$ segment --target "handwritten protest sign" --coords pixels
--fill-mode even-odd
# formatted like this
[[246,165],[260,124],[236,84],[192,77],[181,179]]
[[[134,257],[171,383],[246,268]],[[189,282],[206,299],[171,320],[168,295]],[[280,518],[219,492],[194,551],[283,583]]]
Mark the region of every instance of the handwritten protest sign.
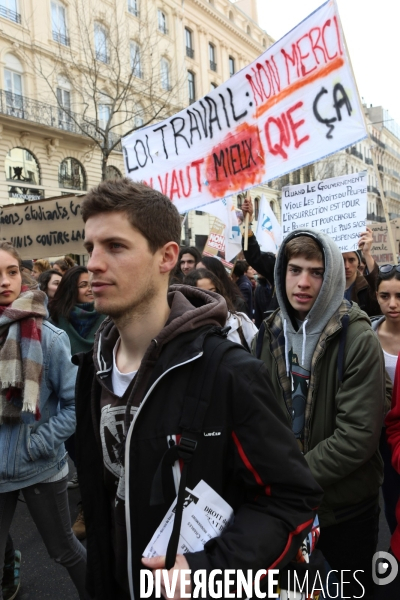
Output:
[[282,188],[282,215],[283,237],[287,236],[293,230],[305,228],[315,229],[329,235],[337,244],[342,252],[357,250],[359,235],[366,229],[367,199],[367,172],[362,172],[354,174],[286,187]]
[[217,240],[214,238],[215,228],[219,229],[217,235],[221,235],[221,244],[224,237],[224,249],[219,248],[220,252],[224,252],[224,260],[228,261],[230,267],[230,261],[242,250],[241,240],[242,236],[241,229],[243,222],[243,214],[241,210],[236,209],[231,198],[225,198],[207,206],[207,212],[218,218],[220,225],[215,221],[206,245],[204,250],[206,254],[212,255],[216,253],[210,250],[211,247],[216,248]]
[[[397,257],[394,258],[390,247],[390,243],[388,233],[388,228],[386,222],[369,221],[367,224],[372,229],[373,235],[373,243],[371,249],[371,254],[378,265],[389,264],[397,264]],[[400,219],[395,219],[390,221],[390,223],[398,254],[400,254]]]
[[148,185],[165,193],[176,205],[180,212],[200,207],[221,198],[273,179],[337,151],[366,137],[364,120],[344,41],[335,0],[329,0],[253,62],[217,88],[173,117],[134,132],[122,140],[126,174],[134,180],[144,180]]
[[0,238],[11,242],[17,249],[23,259],[39,258],[51,256],[63,255],[67,253],[83,254],[84,226],[79,205],[84,198],[73,195],[57,198],[4,206],[0,208]]

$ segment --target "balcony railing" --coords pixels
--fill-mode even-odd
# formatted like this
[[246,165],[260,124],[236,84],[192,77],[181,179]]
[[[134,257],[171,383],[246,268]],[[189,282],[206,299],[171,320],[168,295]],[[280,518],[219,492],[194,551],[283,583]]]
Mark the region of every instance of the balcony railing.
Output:
[[[4,90],[0,90],[0,113],[12,117],[32,122],[77,134],[83,135],[87,134],[100,141],[104,139],[96,127],[96,120],[87,118],[83,119],[81,115],[72,111],[65,112],[58,107],[16,94]],[[121,137],[113,132],[108,132],[108,147],[112,146]],[[123,151],[119,142],[114,150],[118,151]]]
[[2,5],[0,5],[0,16],[4,17],[16,23],[20,24],[21,22],[21,16],[20,14],[13,11]]
[[374,142],[383,149],[387,148],[386,147],[386,145],[382,142],[377,137],[372,134],[371,133],[371,137]]
[[367,185],[367,190],[369,193],[373,193],[378,195],[379,197],[380,193],[379,190],[374,186]]
[[69,46],[70,44],[70,40],[68,36],[56,30],[52,30],[53,40],[65,46]]
[[389,197],[398,200],[400,200],[400,194],[399,194],[395,192],[390,190],[391,191],[385,191],[385,197]]
[[373,165],[373,160],[371,158],[367,157],[365,157],[365,160],[366,164],[371,165]]
[[187,46],[186,47],[186,56],[188,56],[188,57],[193,59],[194,57],[194,50],[191,48]]
[[378,163],[377,166],[379,171],[383,173],[384,172],[384,168],[383,165],[382,165]]
[[363,156],[361,152],[360,152],[354,147],[352,147],[351,150],[351,154],[362,160],[363,160]]
[[214,71],[215,73],[217,70],[217,64],[213,61],[210,60],[210,70]]

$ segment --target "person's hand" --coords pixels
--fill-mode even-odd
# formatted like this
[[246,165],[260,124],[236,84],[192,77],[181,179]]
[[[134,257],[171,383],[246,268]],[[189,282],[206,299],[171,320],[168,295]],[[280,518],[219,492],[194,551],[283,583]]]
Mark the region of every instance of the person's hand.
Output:
[[244,218],[248,212],[249,216],[249,220],[251,221],[253,216],[254,210],[253,204],[252,203],[251,198],[246,198],[243,202],[241,208]]
[[358,243],[358,248],[362,251],[364,255],[369,254],[372,246],[373,240],[373,234],[371,229],[367,227],[365,232],[363,232],[360,236]]
[[[142,558],[143,565],[152,570],[154,575],[157,570],[165,568],[165,555],[160,557],[148,558]],[[191,569],[184,555],[178,555],[176,557],[176,561],[174,567],[168,571],[169,584],[171,585],[174,571],[187,570]],[[174,595],[172,600],[181,600],[181,581],[179,573],[178,575],[177,582]],[[187,582],[183,591],[186,594],[191,594],[191,581],[188,573],[185,579]],[[161,592],[165,599],[167,597],[163,578],[161,575]]]

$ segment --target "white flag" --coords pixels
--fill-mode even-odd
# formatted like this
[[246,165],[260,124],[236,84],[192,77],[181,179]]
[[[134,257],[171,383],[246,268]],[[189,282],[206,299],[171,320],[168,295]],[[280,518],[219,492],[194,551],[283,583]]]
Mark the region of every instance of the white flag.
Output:
[[256,237],[262,251],[265,252],[273,252],[275,255],[282,241],[282,228],[272,210],[264,195],[261,198],[258,219]]

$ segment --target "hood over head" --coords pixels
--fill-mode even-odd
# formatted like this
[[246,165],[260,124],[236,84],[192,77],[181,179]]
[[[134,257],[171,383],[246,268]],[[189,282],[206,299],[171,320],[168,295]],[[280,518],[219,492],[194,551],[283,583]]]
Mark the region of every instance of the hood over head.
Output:
[[[288,353],[291,348],[298,357],[300,365],[309,371],[313,353],[319,337],[328,322],[338,309],[343,300],[345,288],[345,275],[342,255],[340,249],[328,235],[312,229],[293,230],[285,239],[278,252],[275,268],[275,281],[277,297],[284,325],[286,350],[285,349],[287,370],[289,374]],[[303,323],[297,321],[294,311],[287,297],[285,284],[287,263],[285,252],[286,243],[298,236],[309,236],[316,240],[322,250],[324,263],[324,274],[322,286],[315,302]]]

